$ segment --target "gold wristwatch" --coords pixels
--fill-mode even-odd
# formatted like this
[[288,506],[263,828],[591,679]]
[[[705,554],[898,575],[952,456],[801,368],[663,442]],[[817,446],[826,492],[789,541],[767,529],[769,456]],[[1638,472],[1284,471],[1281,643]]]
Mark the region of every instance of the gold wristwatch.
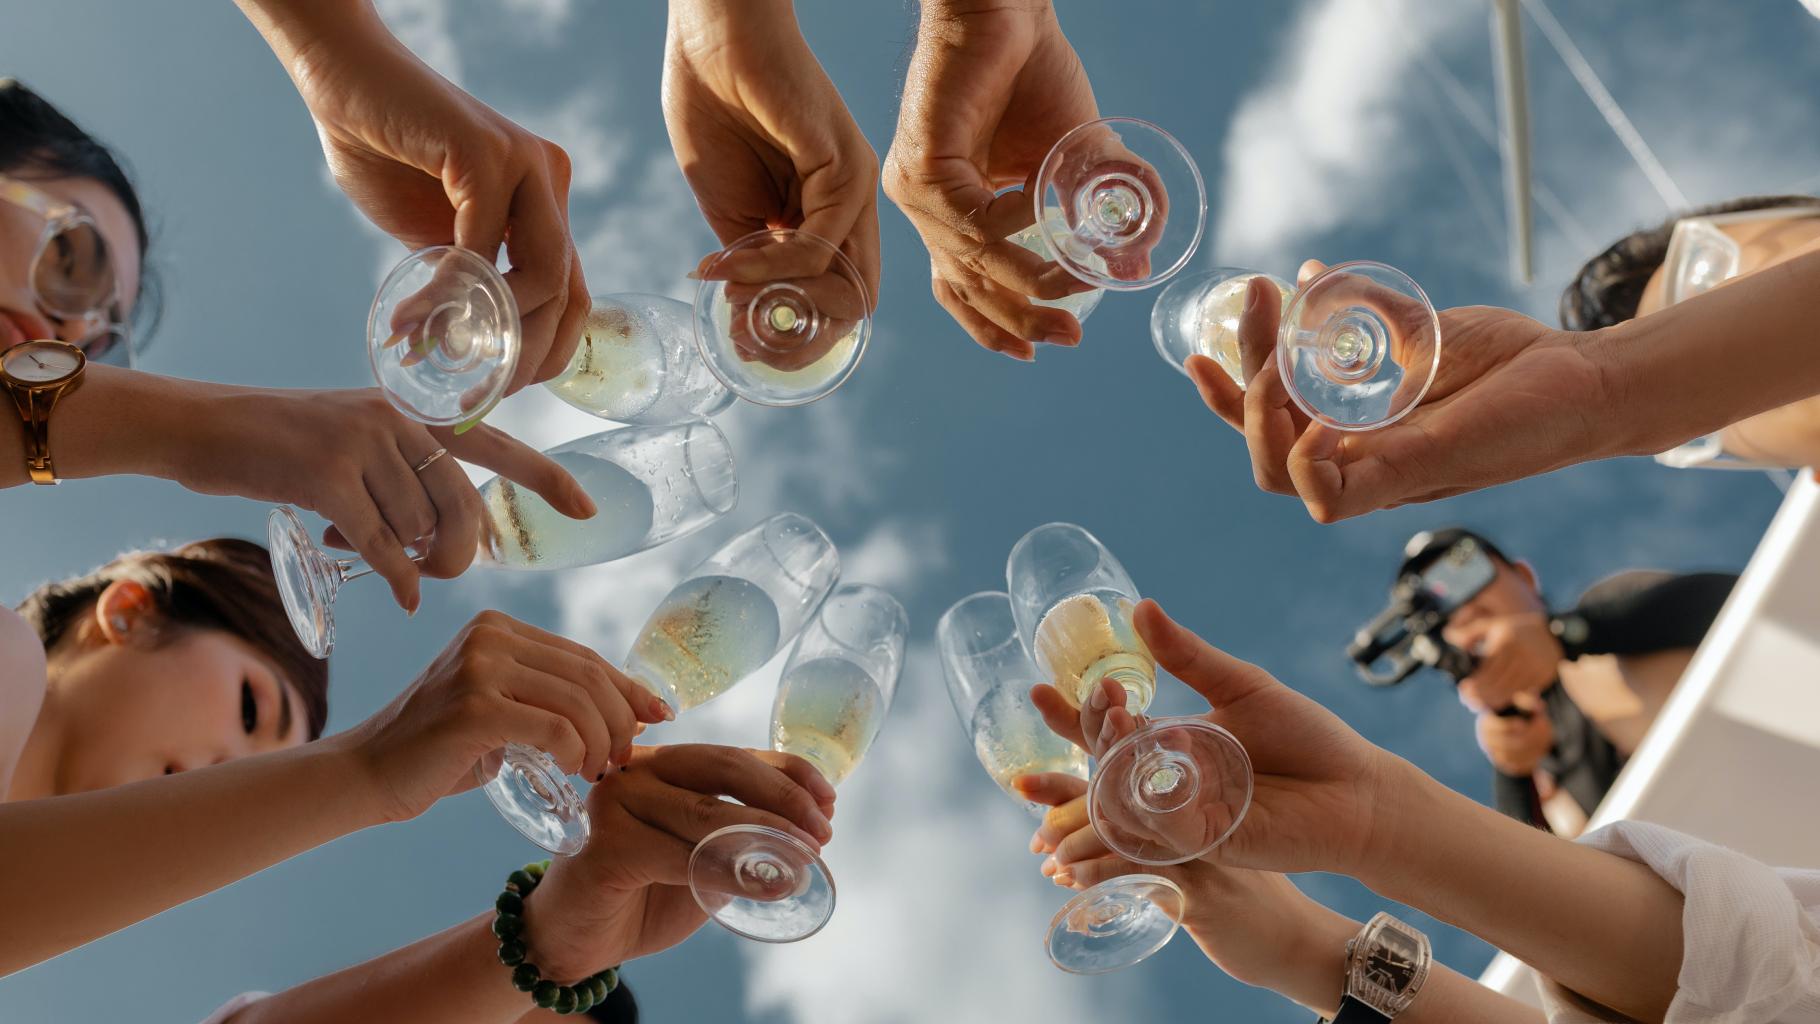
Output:
[[24,423],[26,466],[34,484],[57,484],[49,448],[48,429],[51,414],[58,401],[80,385],[86,365],[86,358],[80,349],[63,341],[37,340],[18,345],[0,354],[0,384],[6,388]]

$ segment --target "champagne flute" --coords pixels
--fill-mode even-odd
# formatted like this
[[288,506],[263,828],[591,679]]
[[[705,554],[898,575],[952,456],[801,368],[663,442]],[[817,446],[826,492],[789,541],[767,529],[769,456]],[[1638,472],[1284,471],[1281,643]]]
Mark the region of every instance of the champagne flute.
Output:
[[767,229],[739,238],[713,257],[702,271],[694,306],[697,343],[708,366],[726,387],[748,401],[769,406],[792,406],[810,403],[834,391],[847,380],[863,356],[871,331],[872,298],[854,263],[832,243],[800,229]]
[[1080,279],[1099,288],[1126,291],[1147,288],[1170,279],[1188,264],[1205,230],[1206,193],[1199,169],[1180,142],[1157,125],[1134,118],[1113,117],[1087,122],[1069,131],[1049,150],[1032,184],[1033,227],[1056,262]]
[[1163,358],[1184,373],[1187,357],[1198,353],[1211,357],[1243,389],[1237,329],[1247,287],[1253,277],[1264,277],[1277,287],[1284,302],[1274,358],[1292,400],[1312,419],[1336,429],[1354,431],[1373,429],[1394,423],[1418,404],[1436,378],[1441,354],[1441,329],[1435,308],[1418,284],[1400,271],[1381,263],[1358,261],[1332,266],[1297,289],[1277,277],[1243,269],[1219,268],[1178,279],[1160,294],[1150,316],[1153,341]]
[[[839,553],[815,522],[795,513],[779,513],[732,537],[672,588],[643,625],[621,670],[679,714],[717,697],[761,667],[799,633],[839,579]],[[517,745],[476,766],[486,793],[501,815],[524,835],[551,853],[570,855],[585,845],[590,827],[581,796],[547,754]]]
[[951,606],[938,621],[935,634],[949,694],[962,726],[971,738],[978,759],[1000,788],[1040,819],[1048,808],[1023,799],[1012,784],[1018,776],[1059,771],[1085,780],[1089,776],[1085,751],[1050,731],[1030,699],[1029,692],[1042,678],[1020,642],[1009,596],[1002,591],[972,594]]
[[1052,523],[1033,529],[1018,541],[1007,560],[1007,586],[1019,637],[1037,666],[1071,704],[1078,708],[1103,678],[1112,678],[1126,690],[1128,710],[1135,715],[1148,707],[1155,690],[1155,660],[1132,626],[1132,614],[1140,597],[1126,570],[1095,536],[1076,524]]
[[[491,263],[471,251],[452,246],[434,246],[410,253],[392,269],[377,291],[368,319],[368,354],[376,379],[393,406],[417,421],[433,425],[466,425],[479,421],[501,400],[519,361],[523,326],[511,288]],[[665,425],[716,415],[733,400],[698,357],[692,336],[690,307],[675,300],[638,293],[596,296],[576,353],[563,373],[545,384],[567,403],[597,416],[626,424]]]
[[[1040,819],[1048,808],[1022,799],[1011,784],[1020,775],[1057,772],[1088,778],[1086,752],[1051,732],[1027,695],[1040,676],[1021,644],[1010,597],[1001,591],[973,594],[952,606],[938,622],[936,636],[950,695],[963,724],[971,732],[978,758],[1000,787]],[[1111,880],[1070,900],[1051,922],[1046,944],[1053,963],[1073,973],[1100,973],[1135,964],[1165,946],[1177,931],[1186,899],[1174,882],[1156,875],[1134,874]]]
[[[695,532],[730,511],[737,502],[738,482],[732,449],[721,430],[705,420],[665,427],[630,427],[603,432],[559,445],[546,453],[568,470],[594,502],[599,512],[589,520],[572,520],[511,480],[496,477],[480,488],[485,513],[478,560],[495,567],[519,570],[570,568],[616,560]],[[358,559],[333,557],[319,545],[293,508],[275,507],[268,517],[268,542],[278,588],[292,626],[307,650],[320,659],[329,656],[335,638],[334,600],[342,584],[374,571]]]
[[544,384],[564,402],[591,415],[626,424],[662,425],[718,415],[736,399],[718,380],[700,356],[693,334],[693,311],[690,305],[664,296],[628,293],[595,296],[576,354],[562,373]]
[[[832,785],[839,785],[865,756],[888,714],[901,672],[909,622],[901,605],[885,590],[871,585],[843,585],[832,593],[797,642],[781,678],[771,716],[771,747],[806,758]],[[819,932],[833,913],[836,889],[831,873],[815,851],[788,833],[761,825],[737,825],[721,829],[701,839],[690,860],[690,887],[698,903],[718,924],[744,937],[767,942],[797,942]]]

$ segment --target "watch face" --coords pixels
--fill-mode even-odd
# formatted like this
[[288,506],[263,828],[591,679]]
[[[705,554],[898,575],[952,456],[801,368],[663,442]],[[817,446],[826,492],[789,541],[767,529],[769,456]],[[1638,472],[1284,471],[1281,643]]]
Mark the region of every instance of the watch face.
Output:
[[1392,992],[1401,992],[1413,982],[1418,971],[1419,951],[1415,942],[1400,932],[1387,930],[1379,936],[1378,944],[1367,953],[1364,959],[1363,969],[1367,980]]
[[1348,994],[1382,1013],[1393,1016],[1405,1009],[1425,981],[1430,962],[1423,937],[1385,915],[1379,915],[1358,938],[1349,969]]
[[27,384],[55,383],[72,375],[82,364],[82,355],[74,347],[60,342],[32,341],[8,350],[0,358],[0,363],[13,378]]

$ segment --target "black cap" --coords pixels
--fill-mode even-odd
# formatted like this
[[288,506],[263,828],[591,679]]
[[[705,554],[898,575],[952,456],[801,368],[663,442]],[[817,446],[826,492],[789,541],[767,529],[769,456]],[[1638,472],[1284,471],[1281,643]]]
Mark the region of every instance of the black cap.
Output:
[[1512,561],[1492,542],[1482,534],[1464,527],[1453,526],[1430,531],[1423,531],[1411,537],[1405,546],[1403,559],[1399,566],[1396,579],[1400,580],[1412,573],[1419,573],[1462,540],[1469,539],[1477,542],[1487,553],[1508,564]]

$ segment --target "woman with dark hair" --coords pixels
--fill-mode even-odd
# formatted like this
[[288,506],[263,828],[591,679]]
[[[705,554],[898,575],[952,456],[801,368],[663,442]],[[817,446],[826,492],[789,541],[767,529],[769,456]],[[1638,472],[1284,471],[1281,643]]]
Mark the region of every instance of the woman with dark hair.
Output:
[[[163,477],[205,494],[231,494],[315,510],[391,584],[400,606],[414,611],[419,601],[419,574],[453,577],[471,565],[479,537],[482,502],[457,459],[481,464],[531,489],[577,519],[593,515],[592,503],[560,465],[485,424],[463,433],[424,427],[393,409],[375,389],[329,391],[235,387],[161,377],[125,369],[131,352],[129,322],[144,332],[155,318],[142,281],[147,239],[143,212],[130,182],[108,149],[20,82],[0,79],[0,355],[41,338],[69,342],[97,359],[52,400],[15,385],[10,359],[2,382],[12,401],[0,404],[0,486],[124,473]],[[406,549],[415,544],[423,555],[419,564]]]
[[[509,742],[547,749],[566,770],[594,778],[630,761],[638,724],[663,720],[661,702],[584,647],[494,612],[483,612],[389,705],[354,729],[320,740],[327,718],[327,666],[307,653],[287,623],[265,548],[240,540],[211,540],[162,551],[127,554],[90,574],[40,587],[14,612],[0,613],[0,825],[7,869],[0,891],[11,927],[0,929],[0,975],[17,970],[128,925],[354,830],[415,817],[444,796],[474,786],[474,764]],[[44,885],[46,878],[81,879],[78,885]]]
[[[1746,197],[1683,211],[1653,227],[1628,234],[1586,263],[1560,299],[1560,324],[1569,331],[1595,331],[1656,313],[1677,301],[1820,250],[1820,196],[1787,195]],[[1809,398],[1738,421],[1659,458],[1667,464],[1684,467],[1710,464],[1722,467],[1796,467],[1820,464],[1820,398]]]

